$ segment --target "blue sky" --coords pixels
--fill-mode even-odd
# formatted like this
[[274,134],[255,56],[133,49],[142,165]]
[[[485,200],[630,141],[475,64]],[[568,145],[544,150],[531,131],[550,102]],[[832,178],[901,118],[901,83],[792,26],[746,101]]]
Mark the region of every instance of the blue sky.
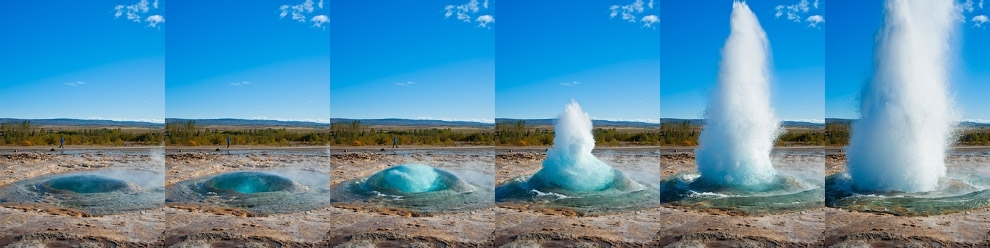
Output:
[[369,3],[361,1],[328,1],[330,22],[327,29],[333,35],[329,42],[331,71],[330,84],[331,117],[356,119],[393,118],[457,120],[492,122],[494,117],[495,46],[496,23],[495,6],[494,2],[464,0],[446,1],[391,1],[387,3],[374,3],[373,10],[369,10]]
[[[37,119],[48,118],[103,119],[163,122],[165,113],[164,102],[165,24],[157,21],[164,15],[164,0],[156,7],[151,1],[139,6],[139,0],[119,1],[61,1],[33,0],[29,1],[0,1],[0,9],[9,10],[0,16],[0,33],[4,38],[0,40],[0,117]],[[120,16],[115,8],[121,4]]]
[[[702,118],[711,91],[716,87],[722,48],[730,32],[730,18],[733,2],[729,0],[714,1],[661,1],[659,5],[660,11],[661,86],[660,97],[661,115],[665,118]],[[825,14],[825,1],[809,1],[790,0],[786,1],[746,1],[750,8],[756,15],[769,40],[771,54],[771,86],[772,104],[778,118],[785,120],[795,120],[824,122],[825,59],[825,22],[817,23],[809,22],[809,17],[818,15],[831,22],[830,16]]]
[[329,122],[330,39],[331,31],[326,22],[328,7],[323,1],[286,0],[268,1],[176,1],[169,6],[168,17],[169,32],[166,38],[167,54],[165,80],[166,118],[228,118],[293,120]]
[[[826,116],[833,118],[858,118],[858,97],[863,84],[869,80],[873,66],[873,52],[875,44],[875,35],[880,27],[883,16],[883,1],[854,2],[850,1],[833,1],[828,13],[830,25],[826,41],[828,46],[837,48],[830,49],[827,57],[828,86],[826,90]],[[972,8],[961,8],[963,19],[958,23],[959,39],[951,43],[959,53],[954,56],[957,64],[950,68],[952,80],[950,89],[955,96],[956,106],[962,110],[964,120],[990,122],[990,97],[986,97],[990,90],[990,49],[987,45],[990,40],[990,22],[977,27],[973,17],[990,15],[990,6],[980,7],[979,0],[970,1]],[[968,1],[956,1],[962,7]]]
[[[660,44],[661,30],[652,19],[659,13],[657,4],[650,1],[623,0],[619,1],[510,1],[500,2],[499,23],[496,48],[497,71],[495,111],[498,118],[555,118],[573,98],[591,117],[597,119],[657,122],[659,118]],[[611,6],[615,6],[614,17]]]

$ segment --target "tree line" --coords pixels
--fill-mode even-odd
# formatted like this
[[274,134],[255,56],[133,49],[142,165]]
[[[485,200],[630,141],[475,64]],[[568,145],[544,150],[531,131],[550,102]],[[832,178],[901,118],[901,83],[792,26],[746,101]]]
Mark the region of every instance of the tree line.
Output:
[[424,128],[397,129],[397,130],[367,127],[357,120],[351,121],[342,121],[331,123],[330,130],[330,145],[357,146],[391,146],[394,138],[399,145],[457,146],[466,145],[490,146],[495,144],[495,136],[494,131],[482,129]]
[[[702,127],[685,120],[686,121],[660,123],[658,129],[633,129],[599,128],[592,129],[596,145],[607,146],[639,145],[658,146],[697,146]],[[552,145],[554,133],[552,128],[541,128],[528,125],[524,121],[496,122],[497,144],[509,146],[545,146]],[[776,146],[819,146],[824,144],[826,135],[824,130],[797,128],[787,129],[776,141]]]
[[[831,146],[848,146],[851,135],[852,124],[851,121],[845,120],[839,121],[830,121],[826,123],[826,145]],[[956,145],[977,146],[985,146],[990,145],[990,128],[976,128],[972,129],[961,129],[956,133],[957,137],[955,143]]]
[[163,130],[145,129],[97,128],[83,129],[69,129],[65,130],[39,127],[34,125],[28,120],[22,121],[8,121],[0,124],[0,145],[13,146],[58,146],[62,138],[66,145],[89,145],[112,146],[143,145],[161,145],[163,138]]
[[194,120],[166,122],[165,131],[165,145],[188,146],[215,146],[226,145],[228,137],[233,145],[291,146],[296,145],[327,145],[330,139],[330,133],[326,130],[314,129],[258,128],[252,129],[248,128],[242,129],[224,129],[201,127]]

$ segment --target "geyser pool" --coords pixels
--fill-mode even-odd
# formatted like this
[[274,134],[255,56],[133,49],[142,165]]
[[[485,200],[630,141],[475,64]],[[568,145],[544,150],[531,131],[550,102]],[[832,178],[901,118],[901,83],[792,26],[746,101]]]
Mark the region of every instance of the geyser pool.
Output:
[[354,201],[372,202],[386,206],[403,208],[422,213],[449,212],[476,209],[491,206],[493,197],[491,188],[473,184],[461,179],[454,173],[424,164],[408,163],[388,167],[366,178],[350,180],[342,182],[337,193],[337,198],[342,201]]
[[949,0],[932,1],[886,1],[882,26],[877,35],[873,76],[863,88],[860,105],[860,119],[853,122],[850,143],[846,150],[848,158],[847,169],[853,185],[856,189],[870,191],[922,192],[936,190],[939,180],[946,175],[945,158],[947,150],[953,139],[953,128],[958,115],[953,111],[948,91],[948,79],[949,41],[958,20],[954,19],[954,2]]
[[656,204],[657,189],[645,186],[628,178],[620,171],[603,162],[592,154],[595,145],[590,117],[581,108],[577,102],[571,102],[565,109],[556,122],[554,132],[555,136],[553,147],[547,150],[547,156],[538,172],[532,175],[511,179],[496,188],[495,197],[497,202],[533,204],[543,205],[547,207],[564,207],[587,213],[601,213],[634,209],[648,207]]
[[256,214],[267,214],[306,211],[327,205],[330,201],[329,176],[324,173],[316,171],[296,169],[278,169],[278,170],[230,172],[183,181],[169,187],[165,201],[171,204],[191,204],[243,209]]
[[125,192],[138,190],[136,186],[129,184],[125,181],[98,175],[93,175],[73,175],[53,178],[40,183],[36,187],[50,193],[63,193],[72,192],[81,194],[98,193],[107,193],[117,191]]
[[19,181],[0,189],[0,202],[6,204],[33,203],[39,203],[55,207],[76,209],[90,215],[103,215],[158,207],[164,204],[164,174],[159,171],[132,169],[117,169],[113,170],[100,170],[49,175]]
[[730,18],[731,32],[725,43],[718,80],[718,87],[713,93],[706,111],[706,123],[699,138],[699,147],[694,154],[699,174],[688,173],[671,176],[661,184],[661,202],[701,209],[713,208],[750,214],[760,214],[794,210],[822,206],[823,181],[819,178],[781,173],[774,169],[771,157],[775,140],[780,134],[779,120],[775,116],[770,103],[769,42],[755,15],[746,3],[735,1]]
[[277,175],[261,172],[234,172],[215,176],[206,181],[202,184],[205,190],[212,192],[218,192],[222,193],[227,192],[232,193],[249,194],[279,191],[289,191],[293,190],[297,187],[295,183],[289,179]]

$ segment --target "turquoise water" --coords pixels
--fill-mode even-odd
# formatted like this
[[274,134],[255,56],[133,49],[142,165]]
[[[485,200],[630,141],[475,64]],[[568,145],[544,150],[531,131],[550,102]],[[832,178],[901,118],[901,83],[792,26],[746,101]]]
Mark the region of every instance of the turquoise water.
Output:
[[182,181],[169,187],[166,198],[166,202],[242,209],[257,214],[269,214],[305,211],[327,206],[330,202],[329,175],[325,172],[297,169],[282,169],[278,170],[250,171],[231,172]]
[[90,215],[105,215],[161,207],[164,203],[165,194],[164,183],[164,172],[149,170],[101,170],[49,175],[22,180],[6,186],[0,189],[0,203],[24,203],[48,205],[54,207],[76,209]]
[[769,214],[796,211],[824,206],[824,187],[822,180],[784,171],[778,171],[777,175],[767,183],[742,186],[725,186],[719,182],[708,182],[697,174],[691,173],[678,174],[670,177],[663,181],[660,189],[661,193],[660,200],[664,203],[698,210],[715,209],[751,215]]
[[335,200],[340,201],[361,203],[408,209],[420,213],[437,213],[463,211],[493,206],[493,192],[491,186],[472,183],[459,177],[455,172],[464,175],[472,174],[478,177],[492,177],[491,174],[467,170],[459,170],[453,172],[422,164],[401,164],[384,169],[367,178],[349,180],[340,184],[334,195]]
[[268,173],[260,172],[234,172],[215,176],[203,183],[203,186],[208,190],[215,192],[232,191],[237,193],[246,194],[280,191],[290,191],[295,187],[294,183],[289,179]]
[[980,174],[962,171],[950,171],[946,177],[941,178],[933,191],[919,192],[882,192],[857,189],[848,173],[839,173],[829,176],[826,180],[826,206],[868,212],[879,212],[907,216],[923,216],[945,214],[990,207],[990,179],[980,176]]

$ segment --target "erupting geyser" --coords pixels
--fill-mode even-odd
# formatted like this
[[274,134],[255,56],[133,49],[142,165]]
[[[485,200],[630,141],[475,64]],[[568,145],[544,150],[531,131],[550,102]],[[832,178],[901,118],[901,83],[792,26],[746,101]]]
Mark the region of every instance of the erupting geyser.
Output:
[[590,118],[575,101],[566,106],[565,111],[560,116],[555,126],[554,146],[547,151],[547,157],[541,170],[532,176],[529,180],[529,184],[535,188],[552,189],[558,189],[575,192],[599,191],[607,188],[612,184],[616,173],[612,167],[602,162],[591,153],[595,145],[592,129],[592,123]]
[[696,160],[702,180],[710,184],[729,186],[753,186],[771,182],[776,175],[769,156],[779,132],[779,121],[774,115],[770,102],[768,61],[769,45],[765,34],[756,17],[744,2],[734,2],[731,14],[731,32],[722,51],[723,58],[719,74],[718,87],[714,92],[706,111],[706,125],[699,138],[700,147],[696,152]]
[[[802,161],[798,170],[791,175],[775,170],[771,157],[775,140],[781,132],[779,121],[774,114],[770,102],[769,44],[765,33],[754,14],[745,2],[734,2],[730,19],[731,31],[723,49],[717,89],[713,93],[706,111],[706,123],[699,138],[700,147],[695,151],[695,158],[700,175],[684,173],[671,176],[661,184],[661,202],[696,208],[714,208],[756,214],[795,210],[822,206],[824,189],[818,173],[799,172],[815,168],[815,164]],[[816,154],[780,154],[784,156],[816,158]]]
[[603,162],[592,154],[595,145],[590,118],[577,103],[572,101],[558,119],[555,125],[553,147],[547,150],[547,158],[543,161],[541,170],[531,176],[512,179],[497,188],[495,197],[498,202],[516,201],[521,202],[539,202],[548,204],[552,207],[566,207],[589,212],[613,211],[645,207],[656,203],[656,190],[642,185],[626,177],[622,172]]
[[463,180],[453,173],[430,166],[421,164],[400,164],[380,171],[367,178],[346,181],[342,184],[335,197],[339,200],[346,201],[378,203],[395,207],[400,207],[419,212],[447,212],[480,208],[490,206],[492,202],[492,189],[475,185]]
[[952,157],[953,170],[947,170],[946,158],[953,140],[958,113],[954,111],[948,90],[949,84],[948,65],[951,58],[950,40],[956,28],[958,10],[952,0],[913,1],[903,0],[888,0],[885,4],[885,13],[882,25],[876,37],[873,78],[863,87],[860,105],[860,120],[853,122],[850,143],[846,148],[848,173],[833,174],[827,178],[826,205],[862,211],[884,212],[900,215],[927,215],[951,213],[990,206],[990,180],[978,171],[972,171],[974,155],[962,153]]
[[850,144],[846,150],[848,158],[847,168],[855,189],[866,191],[922,192],[935,190],[940,179],[946,175],[945,159],[947,150],[951,143],[956,118],[947,89],[948,85],[947,64],[949,57],[949,40],[955,27],[954,4],[951,0],[926,1],[886,0],[883,25],[876,37],[875,66],[873,77],[863,88],[860,109],[861,119],[853,123]]

